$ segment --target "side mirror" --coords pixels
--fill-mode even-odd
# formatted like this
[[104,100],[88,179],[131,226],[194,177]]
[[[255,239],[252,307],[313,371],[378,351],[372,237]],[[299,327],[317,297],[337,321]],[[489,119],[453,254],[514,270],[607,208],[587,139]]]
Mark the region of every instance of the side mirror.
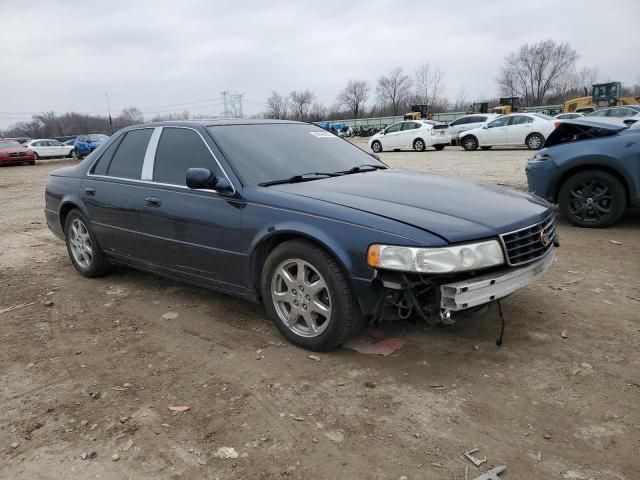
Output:
[[482,128],[484,129],[487,129],[488,127],[488,125],[486,124],[485,125],[484,124]]
[[208,168],[189,168],[186,173],[186,184],[188,188],[195,189],[208,189],[215,190],[221,193],[225,193],[233,191],[232,186],[226,178],[217,178]]

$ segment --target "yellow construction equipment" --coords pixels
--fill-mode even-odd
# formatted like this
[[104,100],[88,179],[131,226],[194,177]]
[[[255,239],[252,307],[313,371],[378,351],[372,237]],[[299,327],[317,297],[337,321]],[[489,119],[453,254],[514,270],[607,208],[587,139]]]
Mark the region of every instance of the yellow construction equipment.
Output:
[[426,104],[420,104],[416,105],[411,105],[411,111],[404,115],[403,120],[414,120],[427,119],[431,119],[433,115],[428,113],[429,106]]
[[491,109],[491,113],[506,115],[507,114],[514,113],[522,111],[521,100],[519,97],[500,97],[499,105]]
[[640,97],[620,97],[621,87],[621,82],[606,82],[608,83],[592,84],[592,95],[574,98],[569,100],[564,103],[563,111],[566,113],[578,112],[579,113],[589,113],[598,108],[623,105],[632,105],[640,103]]

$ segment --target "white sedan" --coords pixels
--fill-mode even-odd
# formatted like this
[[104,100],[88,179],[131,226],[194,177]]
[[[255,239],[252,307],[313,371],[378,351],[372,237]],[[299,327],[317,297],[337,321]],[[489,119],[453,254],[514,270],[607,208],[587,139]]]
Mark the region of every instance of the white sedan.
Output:
[[376,153],[390,150],[413,149],[417,151],[424,151],[426,147],[433,147],[437,150],[441,150],[451,142],[451,137],[448,131],[448,127],[446,123],[440,124],[424,120],[413,120],[400,122],[392,125],[377,133],[369,139],[369,147]]
[[37,158],[67,157],[71,157],[74,149],[73,145],[66,145],[56,140],[50,139],[33,139],[23,145],[31,150],[36,154]]
[[490,113],[485,113],[479,114],[464,115],[449,123],[449,128],[448,130],[452,138],[452,144],[459,144],[459,140],[465,131],[481,127],[486,123],[496,118],[501,115]]
[[628,123],[627,120],[631,119],[636,120],[640,117],[640,105],[631,105],[627,106],[610,107],[601,109],[589,114],[585,118],[589,120],[620,125],[624,125]]
[[526,146],[532,150],[541,149],[548,136],[555,128],[558,121],[547,115],[536,113],[531,114],[523,113],[517,113],[499,117],[481,127],[466,131],[461,135],[460,143],[465,150],[475,150],[479,147],[483,149],[487,149],[493,146]]

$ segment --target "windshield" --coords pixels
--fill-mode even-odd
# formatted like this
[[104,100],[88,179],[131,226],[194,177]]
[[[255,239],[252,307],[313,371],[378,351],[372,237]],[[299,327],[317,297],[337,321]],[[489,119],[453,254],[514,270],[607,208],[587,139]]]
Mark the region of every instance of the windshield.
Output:
[[105,141],[109,137],[105,135],[95,134],[93,135],[89,135],[89,141],[92,142]]
[[364,164],[370,164],[385,167],[385,165],[350,143],[314,125],[308,124],[284,124],[275,124],[225,125],[209,127],[217,144],[245,185],[255,185],[312,172],[330,172],[345,171]]
[[22,146],[19,142],[13,141],[0,141],[0,148],[11,148],[22,147]]

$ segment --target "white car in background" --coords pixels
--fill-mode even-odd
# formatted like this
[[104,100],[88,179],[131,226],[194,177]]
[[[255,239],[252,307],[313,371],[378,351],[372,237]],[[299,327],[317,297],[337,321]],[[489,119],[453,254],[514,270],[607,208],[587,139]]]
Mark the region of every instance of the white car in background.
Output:
[[72,152],[74,149],[73,145],[66,145],[54,139],[33,139],[23,145],[31,150],[36,154],[37,158],[69,157],[72,157]]
[[526,146],[532,150],[541,149],[548,136],[555,128],[559,122],[547,115],[538,113],[516,113],[498,117],[494,120],[486,123],[483,127],[465,131],[460,139],[460,143],[465,150],[475,150],[479,147],[483,149],[487,149],[493,146]]
[[591,113],[585,117],[587,119],[600,122],[609,123],[620,125],[624,125],[628,123],[626,120],[632,119],[637,120],[640,115],[640,105],[626,105],[628,106],[609,107],[598,110]]
[[575,112],[571,112],[573,113],[561,113],[554,116],[555,119],[562,120],[574,119],[582,117],[584,117],[584,113]]
[[498,114],[488,113],[481,114],[475,114],[465,115],[456,119],[449,123],[449,127],[448,131],[452,138],[452,144],[455,145],[459,144],[460,134],[465,131],[476,128],[482,127],[485,123],[494,119],[501,115]]
[[440,124],[436,122],[425,120],[411,120],[397,123],[390,126],[372,136],[369,141],[370,148],[376,153],[392,150],[413,149],[417,151],[424,151],[426,147],[433,147],[437,150],[441,150],[451,142],[451,137],[448,132],[448,126],[445,122]]

